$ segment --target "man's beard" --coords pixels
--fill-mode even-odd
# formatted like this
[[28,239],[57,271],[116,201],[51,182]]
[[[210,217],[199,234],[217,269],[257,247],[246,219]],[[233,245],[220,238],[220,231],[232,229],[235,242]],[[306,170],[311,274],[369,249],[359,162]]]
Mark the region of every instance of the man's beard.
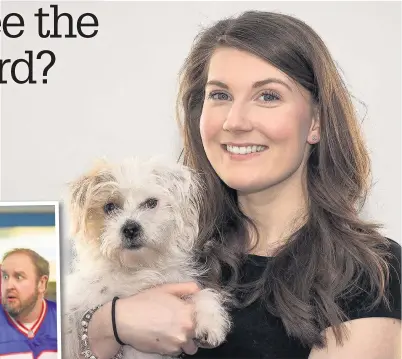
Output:
[[39,296],[39,291],[36,289],[34,293],[28,298],[26,300],[22,301],[18,298],[19,304],[13,305],[9,305],[7,302],[7,298],[3,298],[3,306],[6,311],[9,315],[15,319],[19,316],[21,315],[30,313],[35,306],[38,300]]

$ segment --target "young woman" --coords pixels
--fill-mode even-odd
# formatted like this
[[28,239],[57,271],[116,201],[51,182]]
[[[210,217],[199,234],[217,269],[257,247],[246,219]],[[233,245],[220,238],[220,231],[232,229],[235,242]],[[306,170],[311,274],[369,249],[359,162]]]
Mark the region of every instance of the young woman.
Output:
[[[228,286],[236,294],[240,305],[232,310],[234,326],[225,344],[213,349],[198,349],[193,340],[192,307],[179,298],[199,289],[192,283],[162,286],[119,301],[115,312],[119,335],[122,341],[142,351],[177,355],[183,353],[199,358],[298,358],[323,359],[335,358],[400,359],[401,316],[400,285],[400,245],[380,235],[377,225],[361,220],[359,211],[369,188],[370,162],[349,94],[324,43],[312,29],[300,20],[281,14],[251,11],[234,18],[219,21],[198,36],[183,68],[179,101],[184,141],[184,163],[202,173],[206,189],[204,206],[200,220],[200,248],[208,248],[208,252],[200,250],[200,260],[209,260],[211,283]],[[109,302],[95,313],[89,325],[90,347],[99,358],[110,358],[120,349],[113,336]]]

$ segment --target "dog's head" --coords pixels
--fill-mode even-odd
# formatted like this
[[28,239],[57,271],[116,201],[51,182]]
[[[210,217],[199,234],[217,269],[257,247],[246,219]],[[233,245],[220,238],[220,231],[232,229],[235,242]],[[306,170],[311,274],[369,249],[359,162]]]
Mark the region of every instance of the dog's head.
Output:
[[71,183],[70,202],[70,216],[73,237],[89,250],[130,267],[135,266],[147,259],[155,260],[172,252],[189,252],[194,244],[198,231],[199,199],[199,182],[195,174],[188,168],[177,164],[169,165],[156,160],[143,162],[137,159],[132,159],[119,164],[114,164],[103,161],[82,177]]

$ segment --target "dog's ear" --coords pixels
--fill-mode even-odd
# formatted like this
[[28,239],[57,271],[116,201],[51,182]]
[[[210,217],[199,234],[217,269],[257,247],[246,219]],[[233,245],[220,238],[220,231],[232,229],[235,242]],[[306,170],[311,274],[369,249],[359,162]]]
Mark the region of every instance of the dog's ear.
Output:
[[89,171],[75,180],[69,183],[69,196],[68,201],[70,218],[71,234],[75,235],[80,232],[85,232],[87,223],[90,215],[89,210],[89,201],[95,189],[103,182],[110,179],[109,170],[109,163],[104,159],[99,160],[98,159]]
[[[198,225],[199,217],[202,206],[202,201],[204,197],[204,189],[199,175],[193,170],[186,166],[179,164],[175,166],[158,167],[154,170],[157,176],[159,183],[170,195],[176,199],[175,204],[179,207],[178,209],[182,214],[183,226],[181,232],[185,227],[192,233],[196,233],[198,230]],[[177,219],[178,225],[181,219]]]
[[154,167],[152,172],[155,177],[158,184],[166,190],[173,196],[181,203],[185,203],[189,198],[189,196],[196,194],[198,191],[199,184],[198,179],[195,173],[189,168],[183,165],[178,164],[172,165],[160,165]]

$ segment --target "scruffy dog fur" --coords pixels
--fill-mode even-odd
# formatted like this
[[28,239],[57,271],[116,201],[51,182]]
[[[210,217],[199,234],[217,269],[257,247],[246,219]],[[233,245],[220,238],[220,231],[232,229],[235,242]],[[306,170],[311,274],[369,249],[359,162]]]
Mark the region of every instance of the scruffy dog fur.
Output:
[[[199,280],[205,269],[198,266],[194,258],[198,230],[199,202],[199,183],[195,174],[187,168],[179,164],[169,165],[157,160],[141,161],[137,159],[131,159],[117,165],[103,161],[89,172],[72,183],[69,194],[70,220],[76,253],[73,272],[67,276],[63,286],[65,293],[63,305],[63,358],[70,359],[79,358],[80,351],[81,319],[86,310],[110,301],[115,296],[123,297],[130,296],[148,288],[165,283],[173,283]],[[195,303],[196,313],[196,338],[211,347],[216,347],[223,342],[230,328],[230,319],[225,308],[225,300],[223,295],[212,289],[205,288],[188,299]],[[140,353],[126,344],[124,348],[124,358],[147,359],[160,359],[160,355]]]

